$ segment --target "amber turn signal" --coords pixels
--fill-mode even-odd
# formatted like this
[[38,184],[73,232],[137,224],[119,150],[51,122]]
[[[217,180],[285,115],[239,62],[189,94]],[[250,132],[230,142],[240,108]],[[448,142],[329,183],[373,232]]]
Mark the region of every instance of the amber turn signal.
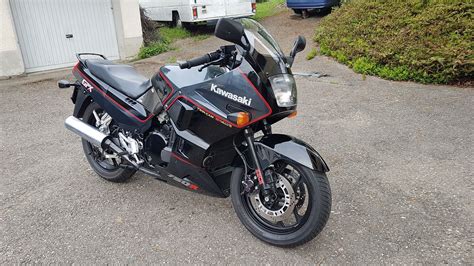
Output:
[[232,113],[227,116],[228,120],[234,123],[238,126],[242,126],[246,125],[250,122],[251,118],[249,113],[245,112],[239,112],[235,113]]
[[286,117],[289,118],[293,118],[297,116],[297,111],[295,111],[291,113]]

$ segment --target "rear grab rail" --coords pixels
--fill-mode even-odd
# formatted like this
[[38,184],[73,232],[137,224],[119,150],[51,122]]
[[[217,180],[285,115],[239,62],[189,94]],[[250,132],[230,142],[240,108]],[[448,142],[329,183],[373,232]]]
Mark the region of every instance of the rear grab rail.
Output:
[[104,55],[95,53],[78,53],[77,52],[76,57],[80,62],[84,63],[82,56],[89,55],[96,56],[100,57],[105,60],[108,60]]

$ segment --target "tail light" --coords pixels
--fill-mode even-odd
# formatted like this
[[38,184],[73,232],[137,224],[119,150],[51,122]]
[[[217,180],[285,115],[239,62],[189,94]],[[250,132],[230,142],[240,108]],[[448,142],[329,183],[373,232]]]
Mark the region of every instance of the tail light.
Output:
[[199,18],[198,17],[197,7],[193,7],[193,18],[195,19]]
[[256,3],[252,3],[252,12],[255,13],[256,13],[257,6]]

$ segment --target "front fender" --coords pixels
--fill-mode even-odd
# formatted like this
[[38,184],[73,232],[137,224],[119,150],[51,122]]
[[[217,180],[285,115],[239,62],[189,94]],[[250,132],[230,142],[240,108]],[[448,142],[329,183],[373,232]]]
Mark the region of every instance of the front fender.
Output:
[[270,134],[255,140],[255,148],[263,170],[275,162],[282,159],[286,159],[293,162],[314,170],[321,172],[328,172],[329,168],[324,160],[316,150],[306,143],[294,137],[281,134]]

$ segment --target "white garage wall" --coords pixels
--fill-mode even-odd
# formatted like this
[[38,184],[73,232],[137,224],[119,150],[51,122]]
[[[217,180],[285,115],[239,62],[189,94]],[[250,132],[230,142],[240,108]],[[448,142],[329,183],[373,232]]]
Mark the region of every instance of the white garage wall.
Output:
[[10,10],[9,0],[0,0],[0,77],[7,76],[18,75],[24,73],[24,67],[20,49],[18,44],[13,21]]
[[[137,54],[143,42],[139,11],[139,7],[138,0],[110,0],[112,3],[114,25],[120,59],[125,59],[133,57]],[[0,77],[5,77],[17,75],[24,73],[24,56],[21,52],[17,37],[18,30],[15,26],[9,0],[0,0]],[[86,13],[83,19],[88,19]],[[68,23],[78,23],[73,20]],[[91,4],[95,2],[91,0]]]
[[75,55],[79,53],[90,52],[102,54],[111,59],[119,59],[119,55],[111,0],[11,0],[10,4],[26,72],[33,72],[71,66],[77,63]]

